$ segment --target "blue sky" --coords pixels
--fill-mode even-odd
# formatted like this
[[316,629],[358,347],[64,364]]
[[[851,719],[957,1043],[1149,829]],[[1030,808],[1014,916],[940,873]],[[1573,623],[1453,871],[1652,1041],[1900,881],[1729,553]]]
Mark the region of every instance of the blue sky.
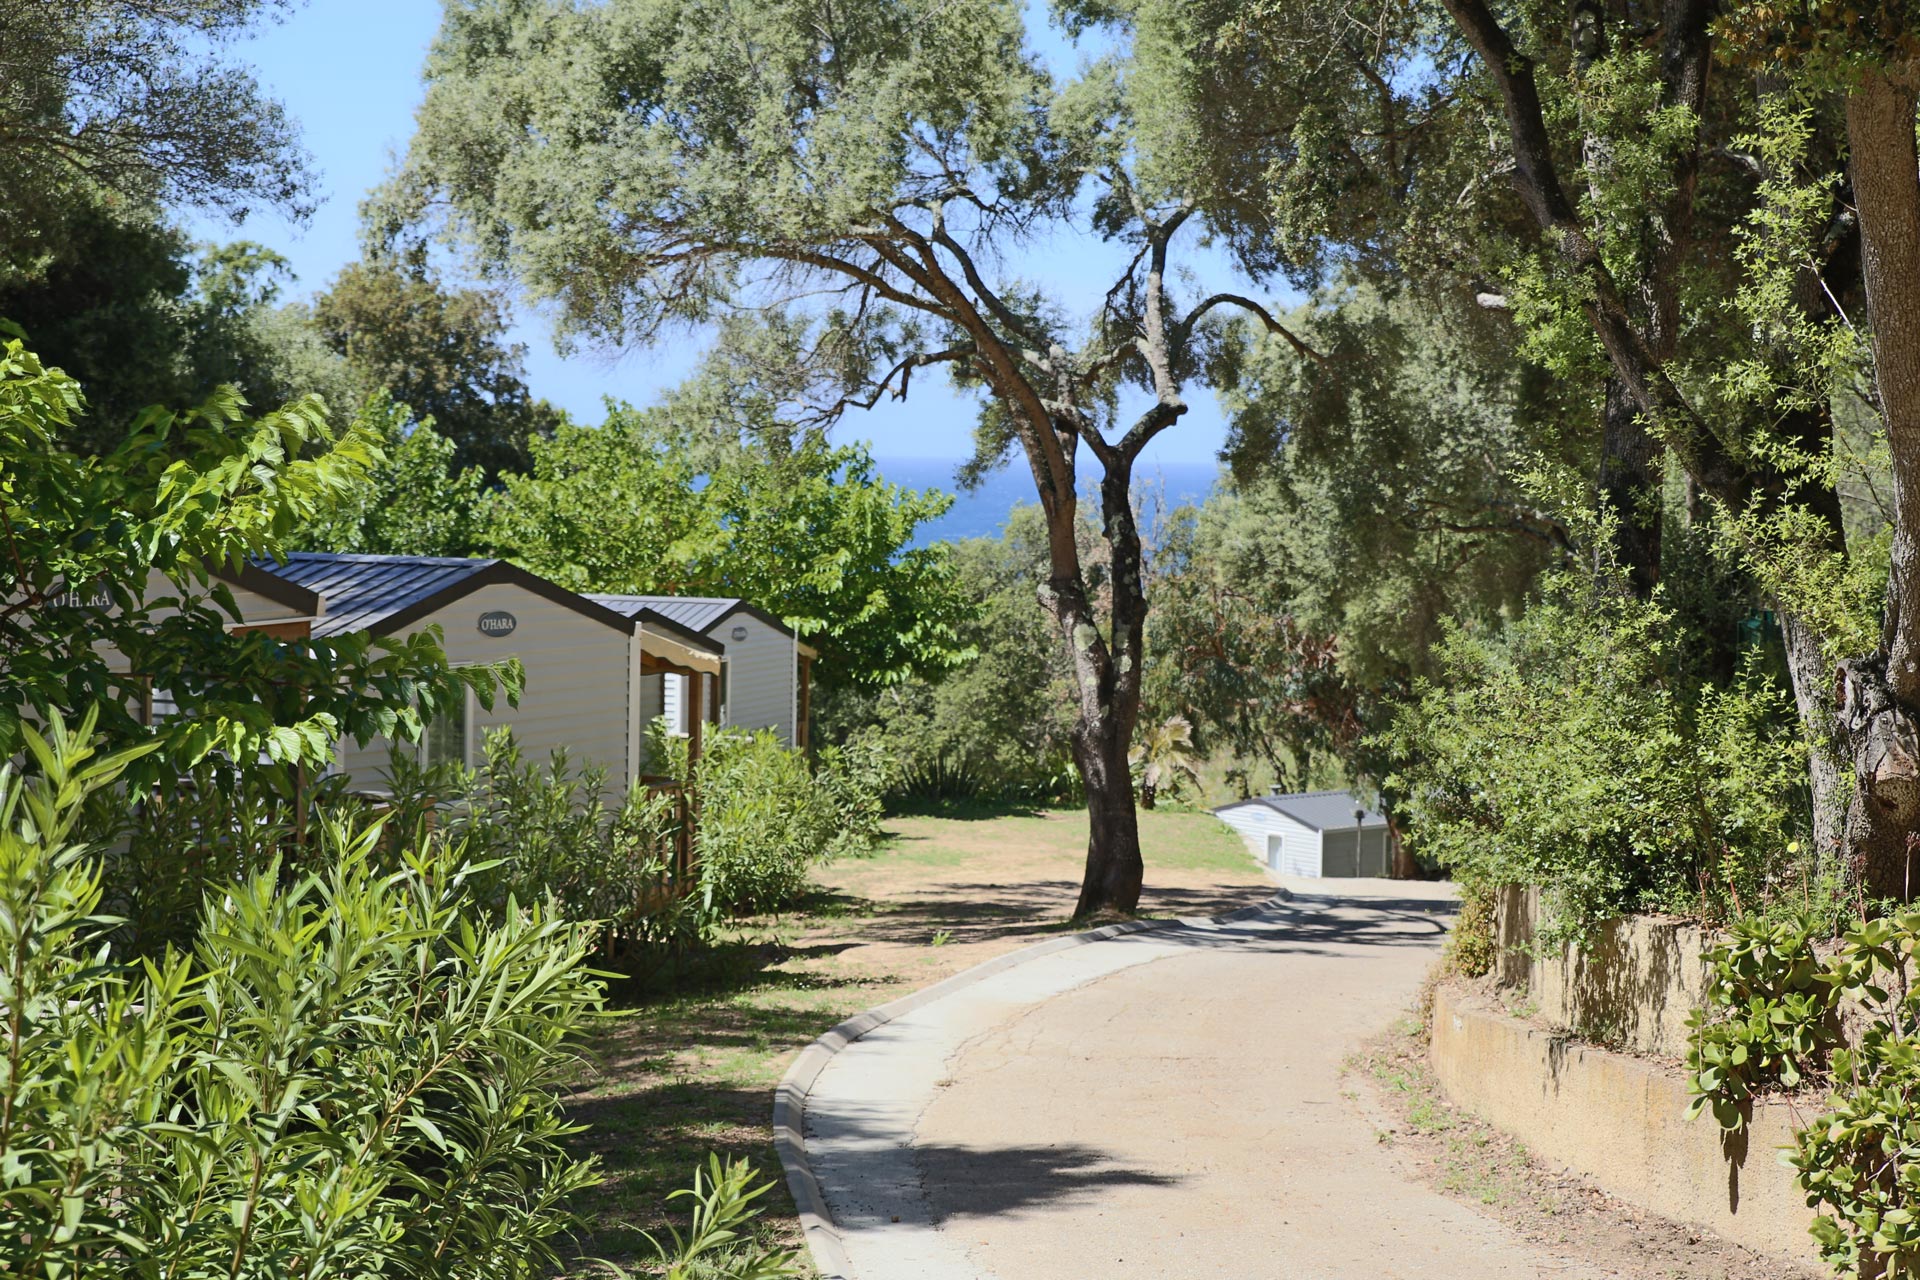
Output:
[[[299,279],[290,292],[297,297],[321,288],[358,253],[357,207],[363,193],[382,179],[406,144],[421,94],[420,69],[440,16],[439,0],[310,0],[307,5],[231,50],[298,119],[319,175],[320,208],[303,228],[273,213],[256,214],[242,227],[189,215],[191,232],[205,239],[255,239],[286,255]],[[542,317],[522,308],[515,336],[528,347],[527,367],[531,389],[587,422],[598,421],[605,396],[645,403],[684,376],[700,355],[697,337],[686,337],[642,351],[556,353]],[[973,409],[938,378],[916,379],[909,401],[851,414],[838,429],[843,438],[867,438],[877,456],[960,457],[968,451]],[[1119,255],[1087,233],[1065,232],[1009,255],[1008,269],[1050,287],[1075,310],[1089,312],[1117,273]],[[1210,394],[1195,387],[1188,416],[1150,449],[1147,464],[1211,462],[1224,439],[1224,422]],[[1068,70],[1079,55],[1050,32],[1040,45],[1057,69]],[[1198,260],[1209,280],[1226,271],[1218,255],[1202,254]]]

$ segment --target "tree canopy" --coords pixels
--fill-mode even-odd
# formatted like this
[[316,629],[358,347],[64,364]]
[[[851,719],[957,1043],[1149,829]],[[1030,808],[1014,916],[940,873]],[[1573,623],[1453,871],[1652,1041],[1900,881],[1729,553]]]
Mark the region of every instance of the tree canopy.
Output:
[[[909,390],[914,371],[935,366],[984,396],[978,444],[983,463],[1022,451],[1047,521],[1050,566],[1038,592],[1071,659],[1080,706],[1073,742],[1093,821],[1079,914],[1134,906],[1142,872],[1128,761],[1139,706],[1146,604],[1131,479],[1140,452],[1188,411],[1182,390],[1211,357],[1217,311],[1237,307],[1286,337],[1287,329],[1251,296],[1183,287],[1175,242],[1200,230],[1191,194],[1136,166],[1132,131],[1140,89],[1118,58],[1057,82],[1028,46],[1025,9],[1011,0],[895,0],[738,7],[704,0],[618,0],[586,9],[560,3],[449,9],[428,66],[429,89],[406,165],[384,204],[391,223],[447,215],[443,226],[487,265],[554,306],[564,331],[614,345],[647,340],[672,326],[759,307],[806,303],[820,325],[810,362],[837,393],[823,398],[819,421]],[[1002,250],[1032,232],[1084,224],[1128,253],[1095,315],[1080,317],[999,267]],[[1099,471],[1100,526],[1112,575],[1100,599],[1092,595],[1076,532],[1082,452]]]
[[58,256],[69,215],[141,216],[160,203],[199,205],[239,218],[258,206],[272,206],[304,217],[312,179],[292,122],[245,68],[222,56],[230,41],[290,6],[294,0],[152,0],[134,6],[114,0],[73,0],[53,6],[38,0],[0,2],[0,31],[6,32],[7,74],[0,84],[0,190],[6,191],[10,215],[0,229],[0,283],[37,274],[49,255]]

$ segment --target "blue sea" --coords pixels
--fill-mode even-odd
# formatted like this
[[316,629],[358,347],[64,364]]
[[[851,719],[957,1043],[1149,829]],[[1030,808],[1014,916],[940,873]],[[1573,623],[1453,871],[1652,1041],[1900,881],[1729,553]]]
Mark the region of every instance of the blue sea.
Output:
[[[939,541],[999,536],[1014,506],[1037,502],[1031,474],[1022,458],[994,473],[974,492],[962,492],[953,479],[962,462],[959,458],[875,457],[876,466],[886,481],[917,489],[938,488],[954,494],[957,500],[944,517],[921,528],[914,545],[923,546]],[[1183,504],[1196,504],[1208,497],[1220,470],[1212,463],[1143,463],[1136,473],[1134,489],[1150,511],[1156,504],[1166,511]],[[1083,477],[1083,501],[1088,501],[1092,491]],[[1090,463],[1082,475],[1093,470]]]

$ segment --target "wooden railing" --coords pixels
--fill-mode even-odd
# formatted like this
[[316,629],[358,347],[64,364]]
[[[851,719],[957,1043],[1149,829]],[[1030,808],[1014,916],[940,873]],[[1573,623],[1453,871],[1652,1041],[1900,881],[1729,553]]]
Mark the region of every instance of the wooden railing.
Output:
[[639,781],[649,792],[670,797],[674,805],[675,833],[671,862],[670,891],[677,896],[690,891],[696,880],[695,845],[694,841],[697,807],[686,787],[674,778],[662,775],[642,775]]

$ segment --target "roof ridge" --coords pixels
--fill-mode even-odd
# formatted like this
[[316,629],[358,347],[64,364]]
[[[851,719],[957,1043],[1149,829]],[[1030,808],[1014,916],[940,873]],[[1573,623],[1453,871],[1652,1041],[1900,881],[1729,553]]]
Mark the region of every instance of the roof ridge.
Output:
[[[471,566],[483,567],[502,562],[498,557],[429,556],[413,554],[360,553],[312,551],[293,551],[284,553],[286,561],[300,560],[429,565],[438,567]],[[264,554],[252,557],[264,567],[279,563],[276,557]]]

